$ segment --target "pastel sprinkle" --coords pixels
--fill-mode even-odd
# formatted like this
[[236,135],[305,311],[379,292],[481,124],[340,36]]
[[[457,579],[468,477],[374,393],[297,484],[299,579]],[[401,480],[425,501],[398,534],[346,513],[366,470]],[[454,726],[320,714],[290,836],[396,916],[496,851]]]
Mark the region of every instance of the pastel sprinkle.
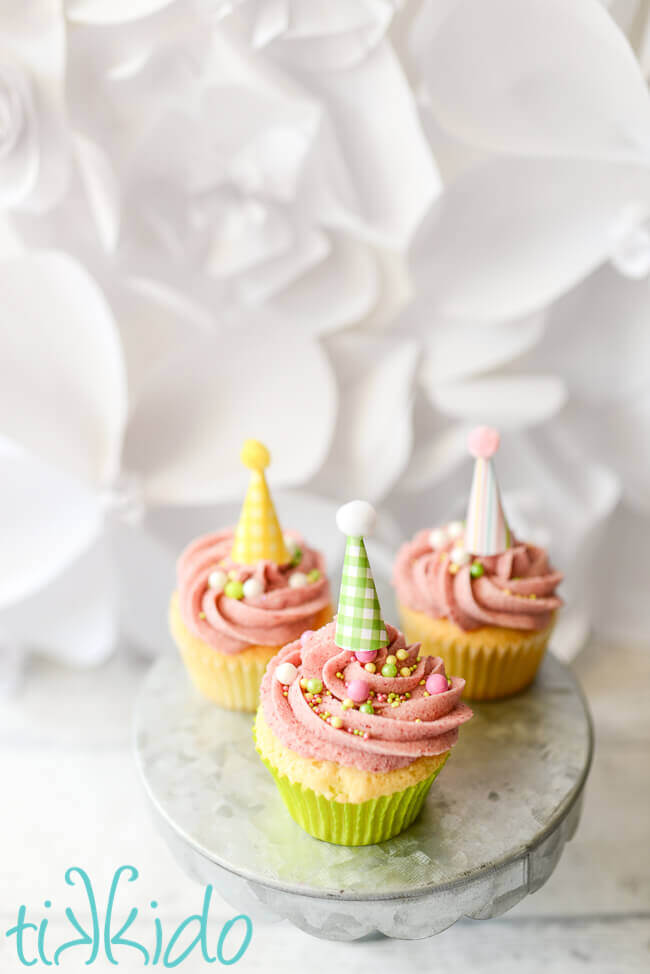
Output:
[[313,583],[317,581],[321,578],[321,572],[317,569],[312,569],[307,575],[308,582]]
[[376,671],[376,667],[374,663],[370,662],[364,665],[364,669],[368,672],[374,674]]
[[458,564],[453,563],[449,565],[449,573],[453,575],[454,575],[458,572],[459,568]]
[[402,667],[400,671],[401,676],[406,677],[410,676],[411,671],[409,667]]
[[199,618],[201,619],[205,619],[206,617],[206,616],[205,612],[200,612],[199,614]]
[[475,578],[479,578],[483,576],[485,570],[483,565],[480,561],[476,561],[471,565],[470,572],[471,577]]
[[323,685],[321,680],[317,678],[310,678],[307,683],[307,689],[312,693],[319,693],[323,690]]
[[408,652],[404,649],[399,649],[396,654],[397,659],[401,661],[405,660],[408,656]]
[[382,675],[386,678],[392,678],[396,676],[397,670],[396,666],[392,663],[386,663],[382,668]]
[[368,714],[373,714],[374,710],[373,705],[367,702],[362,704],[359,708],[361,712]]
[[342,702],[342,707],[345,709],[349,709],[354,707],[354,702],[353,700],[349,698],[345,698]]
[[334,728],[339,729],[343,726],[342,718],[338,716],[331,717],[331,724]]
[[397,658],[395,655],[391,654],[386,657],[386,664],[394,664],[397,662]]
[[224,588],[224,592],[226,596],[239,600],[243,599],[244,593],[243,584],[239,581],[232,580],[227,582]]

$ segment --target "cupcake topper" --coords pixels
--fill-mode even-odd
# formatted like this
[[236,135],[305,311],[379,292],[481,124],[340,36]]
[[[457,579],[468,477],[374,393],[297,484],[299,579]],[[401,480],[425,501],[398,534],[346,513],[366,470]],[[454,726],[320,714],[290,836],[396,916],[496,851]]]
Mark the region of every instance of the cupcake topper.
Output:
[[236,530],[231,556],[234,562],[245,565],[252,565],[261,560],[267,560],[279,565],[287,564],[292,559],[284,541],[282,532],[264,474],[264,469],[270,464],[270,454],[266,447],[258,441],[248,438],[243,444],[240,455],[242,461],[251,471],[251,477]]
[[499,489],[491,458],[497,451],[499,444],[499,433],[490,427],[476,427],[468,437],[468,450],[475,458],[475,467],[465,526],[465,547],[468,552],[477,555],[491,555],[500,553],[511,547],[512,537],[502,507]]
[[347,536],[336,624],[335,642],[340,648],[354,652],[373,652],[388,645],[388,639],[363,538],[372,532],[376,519],[376,512],[369,503],[357,500],[340,507],[336,517],[338,528]]

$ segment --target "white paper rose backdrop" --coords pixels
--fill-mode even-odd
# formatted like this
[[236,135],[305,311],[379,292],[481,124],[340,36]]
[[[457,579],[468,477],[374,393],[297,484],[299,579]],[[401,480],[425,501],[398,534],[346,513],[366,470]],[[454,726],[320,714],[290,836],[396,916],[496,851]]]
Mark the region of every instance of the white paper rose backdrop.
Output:
[[470,476],[464,437],[474,421],[494,422],[506,433],[498,465],[512,524],[548,543],[569,580],[559,651],[575,653],[591,626],[628,639],[647,629],[647,573],[630,547],[650,538],[650,98],[650,23],[645,3],[587,0],[429,0],[235,0],[8,0],[0,6],[0,523],[0,640],[6,680],[32,648],[81,664],[102,660],[119,635],[149,654],[165,644],[164,611],[177,543],[219,515],[213,504],[234,502],[244,482],[236,454],[242,437],[256,434],[273,448],[273,483],[321,494],[319,513],[355,494],[381,502],[403,532],[463,510]]

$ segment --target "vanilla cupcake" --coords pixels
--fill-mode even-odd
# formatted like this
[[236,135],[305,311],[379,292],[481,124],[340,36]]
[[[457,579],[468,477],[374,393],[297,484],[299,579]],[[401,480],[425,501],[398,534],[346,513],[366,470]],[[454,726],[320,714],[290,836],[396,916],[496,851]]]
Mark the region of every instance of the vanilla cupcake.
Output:
[[259,688],[267,664],[283,645],[299,637],[304,631],[320,627],[332,618],[331,598],[324,557],[295,532],[282,533],[264,475],[270,459],[267,449],[255,440],[247,440],[242,449],[242,462],[251,469],[251,481],[237,526],[197,538],[182,552],[177,569],[177,587],[170,604],[170,629],[194,684],[207,697],[225,708],[254,711],[257,705]]
[[400,631],[384,624],[362,536],[371,529],[375,512],[364,502],[353,502],[340,510],[337,522],[348,536],[337,619],[332,623],[289,644],[271,661],[263,680],[255,728],[256,748],[275,780],[289,813],[306,832],[323,841],[352,846],[382,842],[407,828],[418,816],[432,783],[444,765],[458,737],[458,729],[473,713],[460,699],[465,681],[447,677],[442,660],[420,655],[418,644],[409,645]]
[[398,551],[393,574],[401,623],[407,639],[421,642],[423,652],[442,657],[447,666],[466,680],[466,697],[478,700],[498,699],[512,694],[531,684],[543,657],[562,601],[555,592],[563,576],[552,568],[546,550],[513,537],[505,517],[491,457],[497,450],[499,439],[497,432],[481,426],[470,435],[469,448],[476,461],[466,523],[456,521],[419,532]]

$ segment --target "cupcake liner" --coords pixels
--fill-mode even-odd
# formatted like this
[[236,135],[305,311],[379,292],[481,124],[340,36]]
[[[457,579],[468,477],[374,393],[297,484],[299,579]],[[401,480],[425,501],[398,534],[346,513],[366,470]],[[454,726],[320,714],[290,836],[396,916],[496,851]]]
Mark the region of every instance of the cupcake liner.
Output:
[[418,816],[430,787],[444,765],[440,765],[430,776],[401,791],[359,803],[339,802],[329,799],[300,784],[291,781],[260,754],[261,759],[272,775],[289,813],[296,823],[314,838],[334,844],[348,846],[360,846],[379,843],[391,838],[408,828]]
[[467,633],[445,620],[435,620],[400,605],[399,610],[402,628],[408,642],[421,642],[423,654],[441,656],[448,674],[463,678],[466,682],[463,697],[479,701],[501,699],[514,694],[528,686],[534,679],[547,647],[553,625],[536,632],[522,632],[486,627],[485,643],[481,645],[481,629]]
[[267,659],[259,658],[238,660],[235,655],[224,660],[225,654],[219,654],[208,647],[203,658],[187,652],[181,645],[180,651],[192,681],[199,691],[209,699],[227,709],[254,712],[257,706],[261,681],[269,661],[277,651],[270,647]]
[[[254,712],[257,707],[261,682],[268,663],[282,647],[278,646],[251,646],[239,653],[227,654],[214,649],[189,631],[182,620],[178,605],[178,595],[174,593],[170,605],[169,614],[170,630],[193,683],[204,696],[226,709]],[[327,606],[316,621],[317,627],[326,624],[331,618],[331,606]]]

